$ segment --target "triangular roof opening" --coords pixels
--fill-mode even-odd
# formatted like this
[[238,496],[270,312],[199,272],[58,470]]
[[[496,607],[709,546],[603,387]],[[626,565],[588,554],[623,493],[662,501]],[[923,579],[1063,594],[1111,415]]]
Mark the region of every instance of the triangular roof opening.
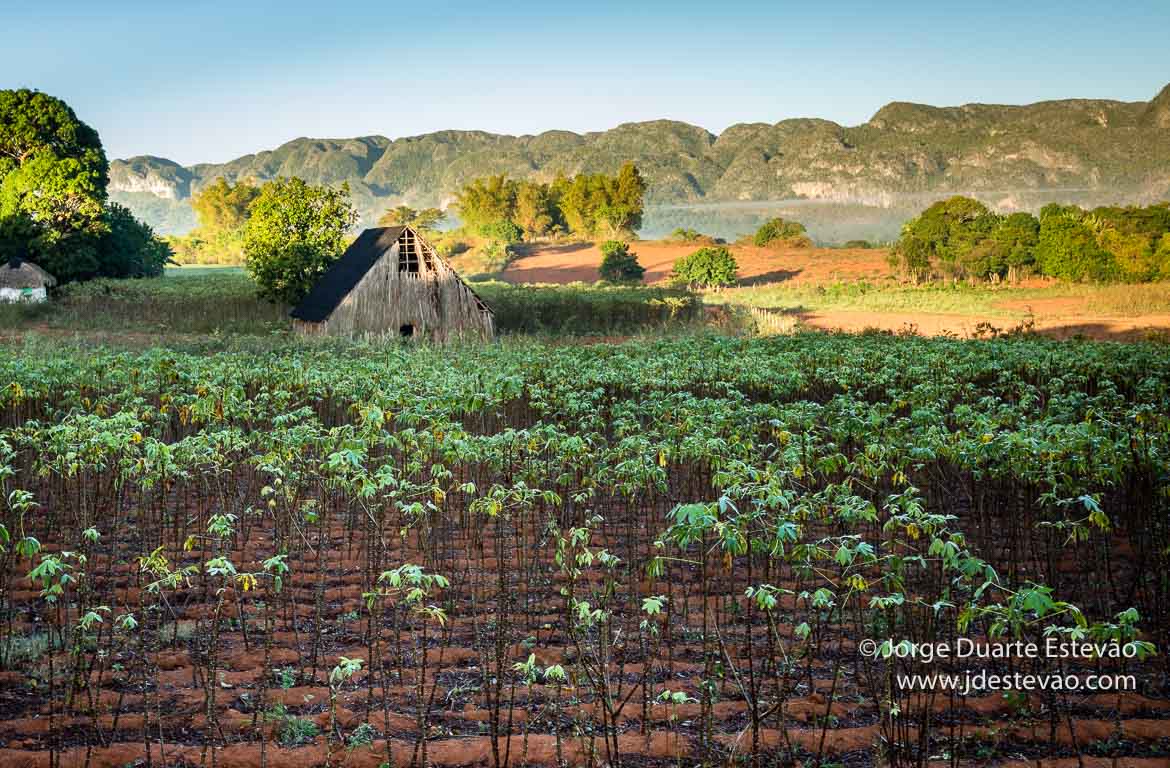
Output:
[[300,330],[313,333],[334,333],[389,334],[407,326],[420,329],[422,335],[442,338],[470,331],[488,337],[494,332],[493,312],[485,303],[412,227],[399,226],[367,229],[360,234],[340,258],[329,267],[300,304],[292,310],[291,316],[301,322]]

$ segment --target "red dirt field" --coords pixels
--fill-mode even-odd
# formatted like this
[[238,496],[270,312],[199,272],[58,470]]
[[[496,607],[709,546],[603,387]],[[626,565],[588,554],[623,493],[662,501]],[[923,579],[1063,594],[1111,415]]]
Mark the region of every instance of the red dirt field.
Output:
[[[885,249],[764,248],[729,245],[739,263],[740,285],[759,285],[778,282],[794,284],[862,280],[879,280],[889,276]],[[522,249],[520,257],[513,260],[499,276],[503,280],[514,283],[548,283],[593,282],[599,279],[598,268],[602,259],[598,246],[591,243],[529,246]],[[667,279],[675,261],[699,248],[700,244],[656,241],[635,242],[631,248],[646,271],[644,278],[648,284]]]
[[[140,658],[129,645],[116,655],[124,664],[92,673],[71,713],[52,712],[27,693],[39,676],[37,668],[0,672],[0,767],[52,768],[48,746],[55,743],[60,768],[122,768],[141,765],[254,767],[381,766],[441,766],[558,766],[605,766],[604,735],[585,726],[602,716],[585,680],[570,678],[565,685],[494,686],[495,677],[534,653],[538,665],[571,664],[579,650],[566,637],[558,592],[569,582],[563,577],[527,579],[526,574],[548,574],[552,559],[532,549],[541,539],[540,527],[503,529],[507,542],[484,530],[474,542],[455,516],[434,518],[425,541],[413,532],[395,548],[394,561],[443,560],[457,597],[444,603],[450,619],[440,631],[371,632],[362,591],[369,578],[367,537],[341,521],[295,554],[283,595],[267,594],[275,603],[270,645],[256,608],[241,609],[248,595],[230,589],[218,615],[247,618],[219,631],[215,681],[207,681],[204,670],[211,647],[200,635],[215,612],[215,596],[191,586],[175,591],[176,637]],[[694,689],[704,674],[703,647],[689,628],[664,626],[673,650],[618,646],[623,710],[617,716],[617,748],[626,767],[690,765],[701,748],[703,708],[694,700],[669,708],[653,701],[652,691],[664,687]],[[1082,701],[1073,732],[1065,722],[1016,722],[1017,705],[994,693],[963,698],[943,694],[919,701],[937,716],[953,719],[965,737],[1049,752],[1117,739],[1148,745],[1167,737],[1167,702],[1136,695],[1098,695]],[[779,717],[784,727],[766,726],[759,732],[759,750],[810,755],[822,752],[837,765],[872,765],[864,756],[884,737],[869,679],[835,675],[832,655],[853,652],[856,640],[838,635],[833,652],[808,663],[806,683],[795,686]],[[145,546],[133,532],[109,555],[93,556],[99,587],[125,605],[142,605],[151,599],[129,556]],[[714,743],[732,764],[749,749],[749,709],[733,679],[724,679],[713,707]],[[339,656],[384,659],[384,671],[365,667],[338,691],[334,715],[339,742],[330,752],[324,735],[330,728],[328,669]],[[698,613],[711,609],[691,569],[675,569],[657,588],[669,595],[675,610]],[[281,725],[262,716],[276,704],[317,727],[317,735],[298,747],[280,745]],[[259,526],[243,530],[230,558],[237,563],[258,562],[275,547],[271,535]],[[642,535],[633,520],[591,540],[593,545],[631,556]],[[484,642],[484,628],[503,618],[520,640],[496,652]],[[388,736],[358,747],[346,746],[341,738],[366,721]],[[727,626],[720,641],[744,659],[741,627]],[[505,605],[486,587],[496,580],[500,562],[508,563]],[[25,583],[10,595],[17,604],[33,604],[39,591]],[[1168,759],[1083,764],[1170,767]],[[265,669],[288,669],[296,678],[283,685],[264,676]],[[578,590],[603,588],[597,574],[586,574],[574,586]],[[721,572],[713,583],[741,591],[733,572]],[[311,630],[317,610],[325,627],[317,647]],[[1050,768],[1077,764],[1044,759],[1023,764]],[[192,498],[191,517],[212,501]],[[1029,706],[1040,712],[1046,702],[1035,694]],[[392,681],[383,704],[381,674]],[[206,555],[197,548],[185,557],[195,563]],[[1118,540],[1118,554],[1129,552],[1127,542]],[[144,728],[150,733],[148,764]],[[385,610],[400,610],[392,599]],[[63,652],[54,663],[69,663]]]
[[[893,282],[884,249],[768,248],[729,245],[739,262],[740,286],[756,286],[777,283],[794,286],[856,281]],[[997,330],[1009,330],[1017,324],[1005,316],[928,312],[879,312],[839,309],[815,309],[790,313],[776,326],[785,330],[796,325],[819,330],[857,332],[872,330],[915,333],[927,336],[949,335],[964,338],[986,335]],[[1170,314],[1148,314],[1135,317],[1117,317],[1099,314],[1088,300],[1060,297],[1025,300],[1004,300],[999,307],[1021,315],[1030,314],[1032,331],[1057,338],[1081,337],[1102,340],[1132,341],[1170,332]],[[510,283],[547,283],[596,282],[599,278],[598,267],[602,258],[597,244],[580,244],[526,246],[498,277]],[[675,261],[701,246],[691,243],[644,241],[631,246],[646,270],[645,281],[651,284],[667,279]],[[1043,278],[1024,282],[1022,287],[1042,287],[1048,284]]]
[[[782,315],[794,328],[797,324],[812,329],[855,333],[874,330],[897,333],[912,333],[925,336],[952,336],[960,338],[976,338],[1010,331],[1021,326],[1008,318],[989,315],[971,315],[940,313],[908,313],[872,312],[835,309],[831,310],[806,310]],[[1042,310],[1036,310],[1027,328],[1043,335],[1061,339],[1080,338],[1120,341],[1138,341],[1170,332],[1170,314],[1151,314],[1128,318],[1084,315],[1073,312],[1046,313]],[[783,320],[778,327],[789,330]],[[1081,306],[1073,300],[1072,305]]]

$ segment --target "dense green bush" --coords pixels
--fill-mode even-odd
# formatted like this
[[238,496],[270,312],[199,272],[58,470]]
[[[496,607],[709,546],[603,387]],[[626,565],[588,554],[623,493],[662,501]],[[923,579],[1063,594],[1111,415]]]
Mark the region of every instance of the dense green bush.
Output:
[[673,230],[666,239],[685,242],[697,242],[705,237],[702,233],[692,228],[687,228],[681,227]]
[[737,279],[738,265],[734,257],[726,247],[718,246],[716,247],[704,247],[676,261],[674,265],[674,279],[679,282],[704,288],[718,288],[734,284]]
[[802,245],[811,243],[807,237],[806,229],[803,224],[793,221],[788,221],[780,217],[776,217],[769,220],[759,227],[753,237],[753,241],[756,246],[763,247],[778,242],[786,242],[795,241]]
[[116,203],[108,203],[106,209],[105,221],[108,229],[97,243],[102,275],[110,277],[141,277],[161,275],[166,264],[173,254],[167,243],[156,236],[149,226],[135,218],[129,209]]
[[1041,271],[1046,275],[1072,280],[1104,280],[1116,278],[1118,274],[1110,254],[1100,246],[1092,230],[1083,220],[1082,211],[1074,207],[1048,206],[1042,211],[1039,240],[1036,249],[1036,260]]
[[1170,279],[1170,203],[1163,202],[1152,206],[1100,207],[1087,211],[1075,206],[1048,205],[1041,210],[1039,220],[1039,239],[1036,251],[1036,262],[1044,274],[1072,280],[1119,280],[1133,282]]
[[490,240],[507,245],[517,243],[521,240],[523,232],[516,224],[509,220],[503,219],[484,224],[479,227],[479,234]]
[[615,240],[609,240],[601,243],[600,250],[603,257],[600,267],[600,277],[607,282],[620,284],[631,283],[641,283],[646,269],[640,265],[635,253],[630,252],[627,243]]

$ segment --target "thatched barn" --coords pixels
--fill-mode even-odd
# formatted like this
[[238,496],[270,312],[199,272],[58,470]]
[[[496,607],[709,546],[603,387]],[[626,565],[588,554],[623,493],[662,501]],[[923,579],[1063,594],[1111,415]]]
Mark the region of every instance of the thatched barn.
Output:
[[30,302],[34,303],[46,301],[47,290],[56,284],[55,278],[35,264],[18,257],[13,257],[0,267],[0,302]]
[[441,341],[460,336],[491,337],[494,332],[493,312],[415,230],[407,226],[368,229],[363,231],[337,262],[331,265],[305,298],[291,313],[297,328],[304,333],[351,336],[375,336],[392,335]]

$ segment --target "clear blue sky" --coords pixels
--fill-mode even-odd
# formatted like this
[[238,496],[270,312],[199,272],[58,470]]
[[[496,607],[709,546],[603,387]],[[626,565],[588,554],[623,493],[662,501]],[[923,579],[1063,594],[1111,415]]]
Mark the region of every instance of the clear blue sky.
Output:
[[186,163],[222,161],[302,136],[339,137],[373,134],[401,137],[447,128],[530,134],[549,129],[600,130],[628,121],[672,117],[719,131],[736,122],[815,116],[857,125],[891,99],[946,105],[973,102],[1021,103],[1072,96],[1146,101],[1170,80],[1170,0],[1132,0],[1119,4],[1026,0],[978,2],[714,2],[510,2],[502,4],[438,2],[169,2],[0,1],[0,87],[32,87],[62,97],[99,131],[111,158],[151,153]]

